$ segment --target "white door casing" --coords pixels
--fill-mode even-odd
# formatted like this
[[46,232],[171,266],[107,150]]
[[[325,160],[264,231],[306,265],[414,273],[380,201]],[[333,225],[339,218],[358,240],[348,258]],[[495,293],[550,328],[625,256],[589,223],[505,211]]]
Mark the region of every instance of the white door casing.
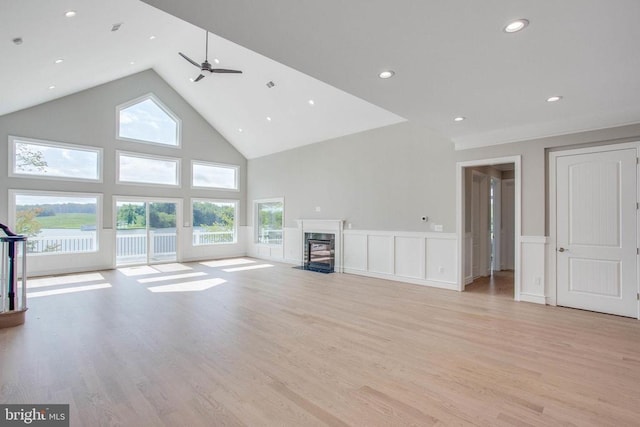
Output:
[[576,154],[557,155],[555,164],[556,236],[556,296],[558,305],[638,318],[637,249],[637,147],[621,149],[608,148],[608,151],[589,151]]

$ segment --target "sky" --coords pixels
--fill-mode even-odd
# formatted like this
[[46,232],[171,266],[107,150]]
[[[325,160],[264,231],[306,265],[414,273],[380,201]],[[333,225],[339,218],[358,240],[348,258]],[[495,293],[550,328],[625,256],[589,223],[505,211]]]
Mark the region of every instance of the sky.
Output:
[[147,141],[177,146],[177,122],[172,118],[151,99],[147,99],[139,103],[135,104],[120,111],[120,124],[119,137]]

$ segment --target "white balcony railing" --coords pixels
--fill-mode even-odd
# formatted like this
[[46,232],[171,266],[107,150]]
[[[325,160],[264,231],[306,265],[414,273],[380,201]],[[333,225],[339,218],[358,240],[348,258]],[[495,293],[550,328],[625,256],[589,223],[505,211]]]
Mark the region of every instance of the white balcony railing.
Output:
[[[147,233],[120,234],[116,235],[116,257],[121,258],[132,258],[146,255],[148,249],[151,256],[158,255],[171,255],[176,253],[176,232],[170,232],[164,233],[151,231],[152,245],[147,246]],[[85,236],[67,236],[33,237],[28,240],[28,252],[53,254],[92,252],[97,250],[97,240],[95,234]],[[235,243],[235,235],[234,231],[213,232],[194,230],[192,244],[197,245],[203,245],[229,243]]]

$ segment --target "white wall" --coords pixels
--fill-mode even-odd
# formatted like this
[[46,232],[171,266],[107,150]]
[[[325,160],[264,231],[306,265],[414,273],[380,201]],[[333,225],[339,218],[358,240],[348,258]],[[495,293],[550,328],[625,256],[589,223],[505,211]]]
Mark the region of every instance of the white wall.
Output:
[[[182,260],[206,259],[246,254],[244,227],[246,223],[246,159],[233,147],[151,69],[137,74],[27,109],[0,117],[0,141],[5,141],[0,154],[0,193],[0,222],[6,223],[9,217],[8,189],[96,193],[103,194],[102,227],[99,231],[100,249],[98,253],[68,256],[60,255],[41,255],[29,257],[28,270],[30,275],[110,268],[113,264],[113,244],[114,238],[112,204],[113,196],[137,196],[181,199],[183,208],[178,231],[182,245]],[[104,151],[104,183],[70,181],[54,181],[28,178],[8,177],[8,135],[101,147]],[[176,148],[116,140],[116,105],[152,92],[182,120],[182,148]],[[193,247],[191,243],[191,205],[189,200],[193,198],[239,199],[238,221],[240,234],[237,244]],[[182,158],[181,188],[171,188],[116,184],[115,167],[115,150],[121,150]],[[190,164],[192,159],[239,165],[240,191],[234,192],[190,188]]]
[[[456,236],[465,230],[456,230],[455,179],[456,162],[521,155],[522,162],[522,235],[516,237],[515,244],[520,246],[520,267],[521,295],[515,295],[522,300],[543,303],[545,298],[548,205],[547,190],[547,151],[569,147],[630,141],[640,139],[640,124],[496,146],[458,151],[453,151],[453,143],[413,123],[404,123],[332,140],[248,161],[248,203],[255,199],[284,196],[286,227],[293,227],[296,218],[343,218],[352,225],[352,231],[345,230],[345,271],[367,275],[375,275],[407,281],[421,281],[425,284],[438,285],[430,280],[428,258],[424,265],[415,262],[417,243],[411,239],[424,233],[432,233],[432,224],[442,224],[446,233]],[[287,249],[294,243],[278,248],[251,248],[253,239],[249,239],[249,253],[268,255],[275,259],[290,260],[294,252]],[[456,250],[443,249],[442,256],[457,260]],[[395,236],[403,231],[413,233],[414,237],[398,241]],[[461,280],[468,281],[470,265],[466,261]],[[430,223],[421,223],[419,219],[423,214],[430,217]],[[465,245],[471,244],[468,236],[463,235]],[[250,225],[253,220],[249,209],[247,221]],[[455,275],[443,281],[458,280]]]

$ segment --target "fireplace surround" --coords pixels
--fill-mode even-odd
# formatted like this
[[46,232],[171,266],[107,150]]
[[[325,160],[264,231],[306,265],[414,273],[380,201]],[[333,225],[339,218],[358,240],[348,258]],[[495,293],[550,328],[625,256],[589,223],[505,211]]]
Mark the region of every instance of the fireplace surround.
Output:
[[301,251],[300,255],[301,263],[300,268],[315,271],[320,271],[324,273],[335,272],[342,272],[342,242],[343,220],[324,220],[303,219],[297,220],[301,247]]

